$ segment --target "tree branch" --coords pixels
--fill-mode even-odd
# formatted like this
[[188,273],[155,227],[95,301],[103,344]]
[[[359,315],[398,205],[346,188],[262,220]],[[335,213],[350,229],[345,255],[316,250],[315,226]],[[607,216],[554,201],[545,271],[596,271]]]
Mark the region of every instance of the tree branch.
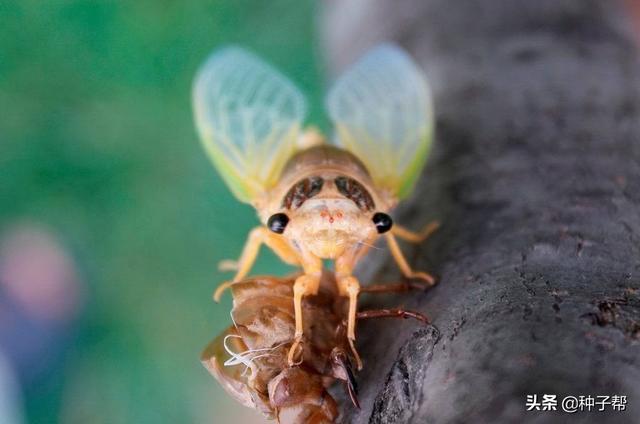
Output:
[[[414,196],[396,211],[396,222],[419,228],[431,219],[441,219],[443,227],[415,252],[415,267],[440,274],[440,284],[427,293],[399,295],[378,304],[406,301],[405,307],[427,313],[434,327],[392,322],[366,322],[359,326],[359,345],[366,367],[359,375],[361,411],[346,408],[343,423],[551,422],[570,417],[565,412],[525,411],[526,394],[556,394],[558,401],[569,395],[627,395],[626,412],[579,412],[579,422],[640,422],[640,71],[639,57],[618,2],[589,0],[459,0],[409,0],[397,1],[335,0],[325,8],[324,34],[333,70],[343,69],[376,42],[392,39],[407,48],[424,67],[434,87],[437,118],[436,147]],[[368,258],[360,273],[361,281],[392,281],[398,274],[384,249]]]

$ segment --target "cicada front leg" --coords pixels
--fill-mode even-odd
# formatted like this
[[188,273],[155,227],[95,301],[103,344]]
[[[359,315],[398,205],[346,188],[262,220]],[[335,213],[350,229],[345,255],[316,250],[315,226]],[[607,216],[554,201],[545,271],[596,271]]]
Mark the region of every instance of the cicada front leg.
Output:
[[322,270],[322,261],[318,258],[308,253],[303,259],[302,264],[305,273],[296,279],[293,286],[294,298],[295,328],[295,337],[292,345],[289,351],[288,358],[288,364],[292,366],[298,363],[297,356],[301,344],[304,331],[302,308],[302,300],[304,296],[317,294],[321,280]]
[[360,283],[352,274],[355,263],[358,256],[346,254],[338,258],[335,263],[336,273],[336,281],[340,296],[348,297],[347,336],[356,364],[358,370],[362,369],[362,361],[355,347],[355,331],[357,308],[357,302],[360,291]]
[[395,225],[392,228],[385,236],[390,249],[391,254],[398,265],[402,273],[405,277],[419,279],[425,282],[430,286],[434,285],[437,279],[427,272],[417,271],[413,271],[401,250],[395,237],[396,235],[401,238],[414,243],[418,243],[423,241],[439,227],[439,222],[432,222],[425,227],[421,232],[417,233],[412,232],[402,227]]
[[232,280],[220,284],[215,291],[213,297],[216,302],[219,301],[224,291],[231,286],[234,282],[241,281],[249,272],[254,264],[259,252],[260,246],[264,243],[280,257],[285,262],[292,265],[299,265],[300,262],[297,254],[289,245],[285,239],[280,235],[272,232],[265,227],[260,226],[255,228],[250,232],[239,260],[235,262],[227,260],[221,261],[218,267],[222,270],[228,270],[235,267],[236,274]]
[[430,221],[424,228],[418,232],[414,232],[404,227],[394,224],[392,228],[391,227],[391,232],[398,237],[412,243],[421,243],[434,233],[440,226],[440,221]]

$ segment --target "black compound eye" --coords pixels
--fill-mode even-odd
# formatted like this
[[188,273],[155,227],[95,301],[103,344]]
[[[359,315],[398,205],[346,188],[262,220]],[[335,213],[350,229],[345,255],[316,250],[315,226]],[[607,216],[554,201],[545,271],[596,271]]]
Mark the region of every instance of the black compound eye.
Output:
[[270,230],[275,233],[282,234],[284,231],[289,221],[289,219],[287,215],[283,213],[277,213],[273,215],[268,219],[267,225]]
[[388,214],[379,212],[374,214],[372,220],[379,234],[385,233],[391,229],[393,222],[391,218]]

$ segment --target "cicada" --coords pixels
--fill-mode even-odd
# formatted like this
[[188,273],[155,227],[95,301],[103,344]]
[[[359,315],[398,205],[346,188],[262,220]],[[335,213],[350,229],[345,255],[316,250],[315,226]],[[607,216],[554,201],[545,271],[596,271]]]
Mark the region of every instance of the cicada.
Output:
[[234,195],[242,202],[251,203],[257,212],[262,224],[251,230],[239,260],[221,262],[222,269],[237,271],[233,279],[220,285],[213,296],[218,301],[224,289],[244,278],[252,267],[262,244],[268,246],[286,263],[301,267],[303,272],[293,283],[293,302],[295,314],[295,340],[288,354],[289,364],[295,364],[304,332],[302,298],[317,293],[325,259],[333,260],[338,294],[348,299],[347,336],[359,370],[363,365],[354,345],[356,314],[360,283],[353,273],[354,267],[381,235],[385,237],[392,255],[405,277],[423,280],[428,285],[434,284],[435,278],[428,273],[414,271],[400,250],[396,237],[419,243],[436,227],[428,224],[421,232],[414,232],[393,223],[389,213],[399,201],[409,196],[425,163],[432,142],[433,118],[430,90],[425,76],[417,64],[398,46],[386,44],[373,49],[337,80],[328,94],[326,105],[336,133],[331,144],[315,130],[302,131],[307,109],[305,98],[294,84],[272,67],[244,49],[228,47],[214,52],[200,68],[193,86],[193,102],[196,125],[206,152]]
[[[258,410],[268,417],[277,419],[281,424],[315,424],[335,422],[339,414],[338,405],[327,389],[336,380],[342,381],[352,402],[358,407],[357,386],[350,359],[344,316],[345,298],[337,296],[334,275],[324,271],[317,295],[304,298],[303,303],[306,315],[305,330],[309,340],[304,345],[303,361],[297,366],[290,367],[287,358],[296,327],[293,302],[293,283],[296,277],[256,277],[235,283],[232,287],[233,300],[232,325],[206,347],[201,356],[202,362],[209,371],[234,398],[244,405]],[[428,319],[419,313],[397,309],[384,309],[357,312],[356,319],[387,317],[413,318],[426,323]],[[380,288],[385,291],[410,288],[406,286]]]

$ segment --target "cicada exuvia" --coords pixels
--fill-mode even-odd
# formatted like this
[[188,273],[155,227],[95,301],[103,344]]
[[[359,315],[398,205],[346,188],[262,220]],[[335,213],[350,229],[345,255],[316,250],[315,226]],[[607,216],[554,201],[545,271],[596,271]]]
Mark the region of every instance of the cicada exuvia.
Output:
[[429,225],[421,232],[415,233],[392,222],[389,212],[399,201],[410,194],[423,167],[432,142],[433,120],[430,90],[423,72],[402,49],[385,43],[369,52],[336,82],[327,97],[327,108],[336,130],[335,143],[329,144],[316,130],[302,131],[307,108],[305,98],[293,84],[272,67],[246,51],[236,47],[227,47],[213,53],[199,70],[192,89],[195,119],[202,143],[215,166],[235,196],[241,201],[254,205],[262,224],[252,230],[238,261],[223,261],[222,268],[237,271],[233,279],[220,285],[214,295],[217,301],[225,288],[243,279],[249,272],[263,243],[267,245],[286,263],[302,267],[303,272],[294,282],[295,339],[288,356],[289,364],[295,364],[303,334],[302,297],[317,293],[322,272],[323,259],[333,259],[339,296],[348,297],[347,335],[359,369],[361,361],[354,347],[357,298],[360,291],[359,281],[353,275],[354,266],[383,233],[392,255],[405,277],[422,279],[431,286],[435,280],[429,273],[414,271],[401,252],[395,236],[415,243],[423,240],[435,226]]
[[[289,367],[287,356],[294,339],[295,323],[292,286],[296,276],[279,278],[270,276],[249,278],[232,285],[233,307],[231,314],[233,324],[207,346],[201,357],[203,364],[230,395],[244,405],[257,410],[282,424],[335,423],[340,412],[336,401],[328,390],[335,380],[343,381],[348,396],[355,406],[359,407],[356,382],[351,365],[344,315],[345,298],[337,297],[334,273],[324,271],[317,295],[302,299],[305,316],[305,335],[307,339],[303,346],[303,358],[299,366]],[[358,311],[356,320],[387,317],[412,318],[427,324],[429,319],[420,313],[398,309]],[[410,285],[367,286],[362,292],[401,291],[411,289]]]

